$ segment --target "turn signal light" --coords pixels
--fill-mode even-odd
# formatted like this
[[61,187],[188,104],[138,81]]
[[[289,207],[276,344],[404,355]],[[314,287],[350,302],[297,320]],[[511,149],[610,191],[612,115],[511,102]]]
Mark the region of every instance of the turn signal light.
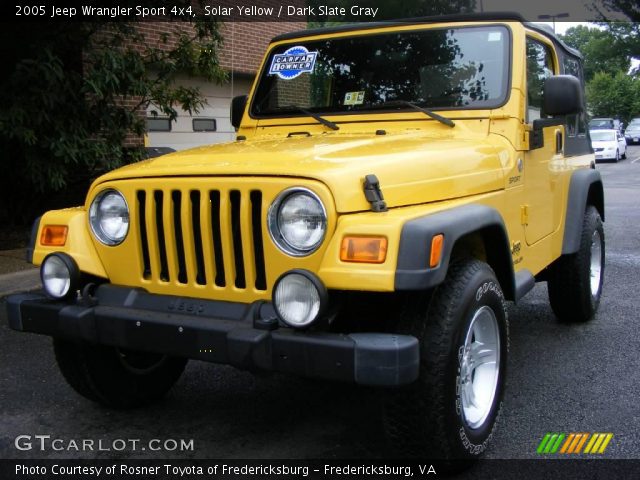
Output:
[[63,225],[46,225],[42,230],[40,240],[40,244],[44,246],[64,246],[66,242],[68,230],[68,227]]
[[348,236],[343,238],[341,246],[340,259],[345,262],[372,263],[378,264],[385,262],[387,251],[387,240],[385,237],[363,236]]
[[439,234],[432,237],[430,256],[430,267],[434,268],[438,266],[441,260],[444,242],[444,234]]

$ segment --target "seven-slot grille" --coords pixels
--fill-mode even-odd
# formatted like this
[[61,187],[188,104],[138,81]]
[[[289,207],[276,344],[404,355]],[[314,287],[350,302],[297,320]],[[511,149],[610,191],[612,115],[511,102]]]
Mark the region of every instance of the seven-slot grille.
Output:
[[262,192],[258,190],[166,189],[136,190],[136,196],[142,277],[147,280],[185,284],[210,285],[223,288],[232,286],[238,289],[266,290],[266,282],[262,230]]

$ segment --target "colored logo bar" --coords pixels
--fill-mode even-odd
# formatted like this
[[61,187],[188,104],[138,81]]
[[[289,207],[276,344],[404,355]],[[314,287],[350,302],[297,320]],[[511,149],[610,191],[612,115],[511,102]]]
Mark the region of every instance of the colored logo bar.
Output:
[[603,454],[605,451],[614,435],[611,433],[571,433],[567,434],[561,433],[547,433],[542,439],[537,449],[537,454]]

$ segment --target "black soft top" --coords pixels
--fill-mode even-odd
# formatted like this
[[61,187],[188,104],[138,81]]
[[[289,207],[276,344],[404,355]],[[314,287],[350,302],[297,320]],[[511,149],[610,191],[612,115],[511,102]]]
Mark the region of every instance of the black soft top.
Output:
[[479,21],[515,21],[523,23],[529,28],[538,32],[548,37],[559,47],[571,55],[582,58],[582,56],[579,51],[567,45],[549,28],[545,25],[525,21],[524,17],[518,13],[514,12],[481,12],[477,13],[471,13],[433,16],[421,17],[386,21],[359,23],[290,32],[273,37],[272,42],[301,38],[322,34],[333,33],[342,33],[352,31],[357,31],[394,26],[405,26],[408,24],[420,24],[454,22]]

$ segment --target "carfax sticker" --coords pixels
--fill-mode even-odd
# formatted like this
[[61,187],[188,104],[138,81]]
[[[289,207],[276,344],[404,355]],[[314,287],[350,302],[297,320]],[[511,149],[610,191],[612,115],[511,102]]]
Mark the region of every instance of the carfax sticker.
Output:
[[313,72],[318,52],[309,52],[305,46],[294,46],[285,51],[283,54],[274,54],[268,74],[275,75],[284,80],[290,80],[295,78],[304,73],[309,73]]
[[344,101],[344,105],[359,105],[363,104],[364,100],[365,92],[363,91],[356,91],[350,92],[345,93]]

